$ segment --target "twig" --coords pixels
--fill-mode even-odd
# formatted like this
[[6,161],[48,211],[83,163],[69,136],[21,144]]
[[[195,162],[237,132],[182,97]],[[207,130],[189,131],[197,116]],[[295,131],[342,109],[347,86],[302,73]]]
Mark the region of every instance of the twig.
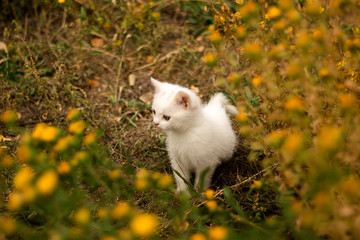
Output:
[[[229,188],[234,189],[250,181],[259,175],[263,174],[263,173],[269,169],[271,169],[276,168],[279,164],[280,163],[275,163],[270,166],[253,175],[242,181],[236,184],[229,187]],[[216,197],[223,194],[224,190],[222,189],[218,191],[217,191],[215,195],[213,196]]]
[[125,48],[127,40],[127,39],[131,37],[131,34],[128,34],[125,38],[123,43],[122,46],[121,56],[119,61],[119,65],[116,78],[115,95],[115,100],[119,100],[118,98],[120,97],[119,92],[120,94],[119,85],[120,75],[121,73],[123,60],[124,58]]

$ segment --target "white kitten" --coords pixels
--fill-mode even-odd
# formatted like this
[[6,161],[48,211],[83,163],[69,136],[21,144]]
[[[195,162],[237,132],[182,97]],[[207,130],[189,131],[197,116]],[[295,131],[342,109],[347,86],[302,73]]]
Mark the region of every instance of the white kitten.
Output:
[[195,171],[195,187],[199,186],[201,172],[208,168],[210,168],[204,179],[204,187],[208,189],[213,174],[217,165],[223,160],[228,160],[232,156],[235,149],[236,141],[236,136],[232,128],[227,112],[234,115],[238,112],[236,108],[229,104],[225,96],[220,93],[215,94],[211,99],[207,105],[202,105],[200,98],[191,90],[180,86],[167,83],[163,83],[151,78],[151,82],[155,89],[155,94],[152,105],[153,113],[153,120],[154,124],[164,131],[167,137],[166,143],[168,152],[175,177],[178,191],[187,191],[187,187],[182,178],[178,176],[175,171],[181,174],[182,177],[188,181],[190,180],[191,171]]

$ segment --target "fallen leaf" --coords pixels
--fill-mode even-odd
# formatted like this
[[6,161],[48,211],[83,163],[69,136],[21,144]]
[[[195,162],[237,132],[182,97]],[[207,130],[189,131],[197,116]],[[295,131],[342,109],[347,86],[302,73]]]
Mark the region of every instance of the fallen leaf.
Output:
[[130,86],[134,86],[135,84],[136,79],[136,75],[134,74],[130,74],[128,78],[129,82],[129,83]]
[[104,45],[104,41],[100,38],[92,38],[90,42],[93,47],[102,47]]
[[99,86],[100,84],[100,82],[95,80],[87,80],[89,85],[90,85],[91,88],[94,88]]
[[193,92],[198,93],[199,93],[199,88],[192,85],[190,88]]
[[7,54],[8,54],[8,50],[7,45],[3,42],[0,41],[0,50],[4,50],[6,53]]
[[11,138],[7,138],[0,134],[0,142],[11,141],[12,139]]

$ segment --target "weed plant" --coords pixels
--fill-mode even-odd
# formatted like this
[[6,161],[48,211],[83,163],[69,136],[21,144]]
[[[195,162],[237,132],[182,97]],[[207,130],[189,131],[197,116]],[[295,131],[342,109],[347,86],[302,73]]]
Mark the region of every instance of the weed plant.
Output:
[[[0,207],[0,239],[168,239],[283,239],[355,239],[360,237],[359,120],[358,97],[360,32],[357,24],[358,2],[349,0],[267,1],[206,1],[203,8],[199,2],[147,1],[34,1],[15,6],[14,2],[3,1],[7,13],[0,19],[7,20],[14,17],[12,27],[5,26],[3,36],[14,43],[1,50],[0,75],[1,90]],[[201,15],[188,17],[190,22],[196,19],[196,37],[203,31],[198,25],[213,22],[207,31],[208,40],[213,46],[212,50],[207,48],[202,59],[214,76],[216,86],[235,98],[239,113],[236,117],[242,148],[235,158],[247,155],[247,165],[241,160],[243,171],[227,177],[227,187],[210,189],[203,192],[193,191],[191,196],[175,192],[170,169],[166,166],[166,154],[163,137],[152,127],[139,129],[140,119],[150,115],[146,100],[131,99],[131,91],[123,92],[124,73],[135,72],[156,65],[164,69],[156,60],[167,61],[165,66],[176,66],[177,61],[190,67],[187,56],[196,61],[199,54],[183,44],[180,57],[176,51],[161,58],[156,55],[164,35],[160,20],[166,9],[177,5]],[[91,88],[100,84],[97,80],[86,81],[96,72],[83,60],[92,57],[102,60],[103,67],[116,69],[107,104],[90,103],[85,84]],[[50,36],[28,44],[21,22],[29,20],[23,9],[30,9],[42,30],[51,19],[59,25],[56,42]],[[117,125],[106,126],[109,121],[105,114],[98,113],[101,108],[116,109],[121,112]],[[20,108],[21,104],[39,113],[30,121],[24,122],[27,112]],[[128,134],[145,136],[131,145],[119,135]],[[163,70],[164,75],[171,76],[171,69]],[[143,64],[134,71],[134,62]],[[143,62],[143,56],[148,56],[149,62]],[[72,19],[71,24],[66,24],[66,19]],[[228,166],[233,171],[240,168]],[[240,173],[250,173],[244,178]],[[127,54],[127,48],[135,51]],[[110,57],[113,65],[104,56]]]

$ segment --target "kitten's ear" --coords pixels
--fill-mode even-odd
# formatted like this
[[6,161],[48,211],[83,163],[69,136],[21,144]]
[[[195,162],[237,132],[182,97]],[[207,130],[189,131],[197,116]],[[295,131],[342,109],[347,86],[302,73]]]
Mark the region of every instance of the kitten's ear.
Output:
[[186,93],[182,91],[180,91],[176,94],[175,99],[176,103],[182,106],[183,108],[187,110],[191,108],[191,103],[190,96]]
[[160,91],[162,87],[162,83],[159,81],[151,77],[151,82],[155,89],[155,92],[160,92]]

